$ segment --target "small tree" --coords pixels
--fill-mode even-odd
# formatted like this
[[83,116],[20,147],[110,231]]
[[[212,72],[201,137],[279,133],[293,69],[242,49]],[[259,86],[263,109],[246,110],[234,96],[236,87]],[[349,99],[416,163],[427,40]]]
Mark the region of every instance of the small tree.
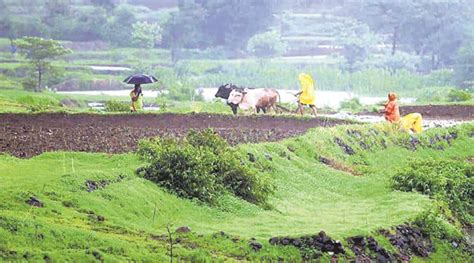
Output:
[[285,52],[286,48],[285,44],[281,41],[280,36],[276,31],[271,31],[257,34],[250,38],[247,44],[247,51],[252,54],[258,57],[269,57],[276,56],[280,55]]
[[341,64],[342,69],[352,74],[360,68],[372,52],[372,50],[375,46],[378,40],[376,36],[371,32],[367,26],[353,20],[347,20],[344,26],[338,34],[338,42],[343,46],[342,55],[345,60],[345,63]]
[[33,67],[36,72],[38,76],[35,91],[41,91],[42,85],[42,78],[46,71],[50,68],[51,64],[50,60],[62,55],[66,54],[71,53],[71,50],[65,48],[61,45],[59,41],[53,40],[49,40],[41,38],[35,37],[22,37],[24,38],[15,41],[16,46],[19,48],[19,52],[25,56]]
[[134,44],[140,47],[145,48],[153,48],[155,45],[160,43],[162,38],[162,29],[158,23],[137,22],[132,25],[133,29],[132,36]]

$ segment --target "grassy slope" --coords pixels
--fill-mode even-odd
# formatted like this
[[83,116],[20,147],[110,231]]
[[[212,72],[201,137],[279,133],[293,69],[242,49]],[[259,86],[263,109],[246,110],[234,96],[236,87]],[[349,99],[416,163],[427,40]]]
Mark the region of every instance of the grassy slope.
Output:
[[[0,245],[0,257],[14,258],[23,256],[27,251],[33,259],[45,256],[55,259],[93,259],[92,250],[99,251],[105,259],[132,259],[153,260],[166,259],[166,245],[164,241],[150,240],[150,234],[164,234],[164,225],[171,223],[175,226],[187,225],[203,237],[193,235],[188,239],[199,246],[196,250],[185,249],[186,245],[179,245],[177,253],[190,259],[210,256],[238,259],[244,256],[248,259],[262,258],[266,255],[297,258],[297,250],[290,248],[280,249],[269,246],[266,240],[273,235],[290,235],[311,234],[324,229],[332,237],[341,239],[356,234],[366,234],[380,227],[387,227],[407,221],[431,204],[427,198],[416,193],[393,192],[387,187],[388,180],[397,168],[403,166],[410,157],[466,158],[474,155],[473,139],[464,135],[474,130],[473,124],[462,126],[465,134],[445,151],[426,149],[413,152],[392,145],[387,150],[366,151],[348,158],[333,141],[333,136],[346,139],[346,127],[313,130],[304,136],[282,142],[240,146],[243,155],[254,153],[257,158],[257,165],[271,172],[277,187],[276,194],[270,199],[273,210],[265,210],[229,196],[223,197],[219,209],[200,205],[191,201],[177,198],[151,183],[134,175],[133,171],[141,164],[134,154],[112,155],[81,153],[47,153],[28,160],[22,160],[7,156],[0,156],[0,201],[0,239],[7,241]],[[244,240],[255,237],[264,244],[264,250],[258,253],[250,251],[245,241],[237,245],[226,239],[213,239],[209,235],[221,230],[240,237]],[[364,172],[365,176],[357,177],[327,167],[316,160],[315,155],[330,157],[347,164],[355,164],[358,170]],[[85,180],[114,179],[121,175],[126,176],[123,180],[91,193],[85,190]],[[31,195],[35,195],[46,204],[44,208],[31,207],[24,203]],[[104,216],[105,222],[98,222],[93,214]],[[266,152],[272,155],[272,162],[263,157]],[[361,126],[352,126],[357,128],[366,129]],[[283,153],[291,157],[289,161]],[[11,251],[18,251],[15,256]]]

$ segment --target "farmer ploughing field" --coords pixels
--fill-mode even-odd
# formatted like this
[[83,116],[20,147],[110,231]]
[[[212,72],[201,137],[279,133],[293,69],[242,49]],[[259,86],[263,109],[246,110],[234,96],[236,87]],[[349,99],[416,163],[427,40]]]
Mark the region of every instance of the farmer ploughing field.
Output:
[[228,262],[415,263],[474,262],[474,5],[468,0],[418,1],[365,0],[361,1],[189,0],[0,0],[0,262]]

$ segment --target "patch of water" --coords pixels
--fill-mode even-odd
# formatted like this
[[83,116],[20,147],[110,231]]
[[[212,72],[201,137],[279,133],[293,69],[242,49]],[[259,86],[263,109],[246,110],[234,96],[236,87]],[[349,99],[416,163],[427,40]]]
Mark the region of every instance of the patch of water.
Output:
[[[95,110],[101,111],[105,110],[105,106],[103,102],[90,102],[89,104],[88,102],[88,107]],[[160,110],[160,107],[154,106],[148,106],[144,105],[143,110],[146,111],[156,111]]]
[[[68,95],[68,94],[77,95],[86,95],[107,96],[122,97],[126,97],[130,96],[130,91],[131,93],[132,88],[128,89],[116,90],[98,90],[76,91],[60,91],[56,92],[59,94],[63,94]],[[147,97],[156,97],[161,94],[160,91],[143,89],[142,91],[144,96]],[[162,93],[164,94],[167,92],[165,91]]]
[[[354,98],[358,98],[361,103],[365,105],[371,105],[386,101],[385,97],[360,96],[352,92],[336,91],[316,91],[316,104],[319,108],[326,107],[337,109],[342,101]],[[117,96],[129,96],[131,89],[127,89],[123,90],[112,90],[102,91],[98,90],[86,91],[63,91],[57,93],[64,94],[98,95]],[[284,103],[296,103],[297,99],[294,94],[298,92],[297,90],[277,89],[280,94],[280,100]],[[211,101],[215,99],[214,96],[218,88],[200,88],[196,90],[196,94],[201,94],[205,101]],[[160,91],[154,90],[148,90],[144,87],[143,91],[144,97],[156,97],[160,95]],[[402,98],[400,103],[412,103],[417,100],[414,98]],[[165,94],[167,91],[163,91]]]
[[[340,112],[333,114],[320,114],[320,116],[341,119],[347,119],[367,123],[371,123],[386,122],[382,114],[380,116],[372,115],[357,115],[345,112]],[[452,120],[444,119],[423,119],[423,128],[426,129],[437,127],[449,127],[464,123],[465,121]]]

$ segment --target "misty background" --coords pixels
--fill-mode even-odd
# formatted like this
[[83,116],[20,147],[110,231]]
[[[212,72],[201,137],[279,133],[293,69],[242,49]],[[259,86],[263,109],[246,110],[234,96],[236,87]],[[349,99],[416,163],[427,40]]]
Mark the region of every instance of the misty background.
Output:
[[36,73],[14,43],[27,35],[57,40],[72,51],[51,60],[51,67],[46,71],[40,88],[58,91],[123,90],[127,88],[120,80],[135,72],[154,74],[160,81],[145,88],[172,100],[202,100],[207,94],[206,88],[214,88],[226,83],[249,87],[269,87],[287,90],[298,89],[297,73],[306,72],[313,75],[319,91],[348,92],[361,95],[382,96],[391,91],[426,102],[451,100],[454,92],[472,93],[474,84],[474,9],[471,1],[409,1],[367,0],[363,1],[303,0],[287,1],[265,0],[5,0],[0,0],[0,88],[34,90],[38,83]]

